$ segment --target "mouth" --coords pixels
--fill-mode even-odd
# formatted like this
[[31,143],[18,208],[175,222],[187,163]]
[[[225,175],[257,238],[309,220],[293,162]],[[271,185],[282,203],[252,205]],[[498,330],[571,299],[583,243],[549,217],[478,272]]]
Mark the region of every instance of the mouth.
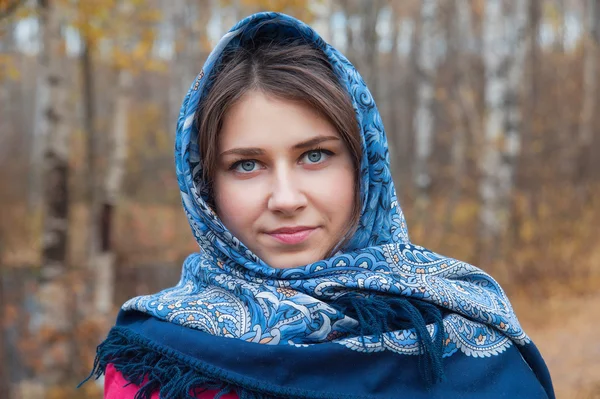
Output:
[[290,245],[297,244],[304,242],[317,228],[316,227],[298,226],[293,227],[285,227],[265,233],[281,243]]

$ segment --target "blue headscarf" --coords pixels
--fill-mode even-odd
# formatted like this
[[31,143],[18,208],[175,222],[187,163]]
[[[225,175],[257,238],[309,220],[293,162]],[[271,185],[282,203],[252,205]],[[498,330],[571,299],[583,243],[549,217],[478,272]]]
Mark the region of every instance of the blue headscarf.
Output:
[[[278,13],[257,13],[239,22],[217,44],[185,97],[178,120],[175,150],[176,170],[183,207],[201,251],[186,258],[178,285],[155,294],[133,298],[123,305],[115,327],[98,350],[96,369],[98,376],[110,362],[132,382],[144,385],[140,397],[159,389],[163,398],[181,398],[196,387],[236,390],[241,397],[329,398],[462,397],[501,397],[554,398],[548,370],[534,345],[523,331],[503,290],[493,278],[475,266],[431,252],[410,242],[405,221],[391,177],[388,148],[382,121],[373,99],[359,73],[341,53],[323,41],[313,29],[294,18]],[[350,95],[361,130],[363,155],[360,167],[361,205],[359,227],[342,250],[332,257],[301,267],[278,269],[270,267],[228,231],[208,203],[208,188],[203,180],[196,121],[199,103],[210,89],[213,73],[226,50],[233,49],[260,34],[276,40],[299,39],[325,52],[338,79]]]

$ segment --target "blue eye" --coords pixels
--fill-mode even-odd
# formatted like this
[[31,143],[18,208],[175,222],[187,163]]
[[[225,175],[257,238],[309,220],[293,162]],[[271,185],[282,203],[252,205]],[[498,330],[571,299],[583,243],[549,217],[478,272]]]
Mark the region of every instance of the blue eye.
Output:
[[322,162],[326,156],[331,155],[333,154],[329,151],[323,150],[312,150],[305,153],[304,157],[307,161],[307,163],[312,164]]
[[232,169],[236,170],[237,172],[244,173],[248,173],[254,171],[257,165],[257,162],[253,160],[245,160],[237,162],[232,166]]

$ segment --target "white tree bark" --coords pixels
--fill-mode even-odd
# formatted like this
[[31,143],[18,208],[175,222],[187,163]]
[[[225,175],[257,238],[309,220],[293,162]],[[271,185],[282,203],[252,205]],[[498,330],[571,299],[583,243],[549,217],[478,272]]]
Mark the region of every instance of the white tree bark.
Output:
[[43,371],[39,378],[47,386],[63,383],[69,376],[68,368],[71,355],[69,340],[61,337],[68,336],[71,327],[69,312],[70,292],[66,284],[69,198],[68,181],[68,151],[69,128],[66,122],[66,107],[67,91],[65,79],[62,74],[61,31],[60,11],[53,0],[39,0],[40,20],[40,34],[43,44],[40,56],[40,67],[42,90],[48,94],[41,106],[43,113],[36,128],[41,133],[37,136],[46,139],[43,154],[44,187],[43,196],[44,215],[42,245],[42,258],[37,303],[37,311],[34,315],[32,325],[34,329],[45,332],[44,351],[42,355]]
[[500,162],[500,153],[499,149],[504,128],[503,123],[504,119],[503,108],[504,94],[507,84],[506,71],[502,69],[506,63],[509,55],[509,51],[504,40],[502,0],[491,0],[486,3],[483,27],[483,52],[485,71],[485,94],[486,116],[484,127],[484,143],[482,165],[482,175],[480,185],[481,206],[480,215],[483,236],[486,240],[499,235],[502,229],[501,219],[498,213],[500,201],[500,189],[497,175]]
[[483,52],[485,71],[485,93],[486,115],[484,126],[484,145],[481,166],[482,175],[480,185],[481,206],[480,217],[483,241],[489,243],[497,241],[507,226],[510,208],[509,203],[513,185],[515,163],[520,151],[520,141],[521,117],[519,109],[519,96],[521,77],[524,65],[527,43],[524,37],[527,21],[527,1],[519,0],[512,3],[512,9],[509,15],[505,15],[502,0],[488,0],[486,4],[483,26],[484,44]]
[[108,161],[108,166],[105,177],[103,193],[103,202],[100,212],[100,250],[96,260],[94,270],[95,274],[94,305],[96,312],[101,317],[109,316],[113,305],[115,265],[115,255],[112,243],[115,209],[120,199],[122,182],[125,174],[127,154],[128,136],[128,116],[130,112],[132,77],[129,71],[122,68],[119,72],[117,94],[112,130],[112,136],[109,144]]
[[[517,0],[510,4],[513,8],[508,21],[508,39],[510,46],[514,50],[508,69],[508,84],[504,103],[505,107],[505,131],[504,146],[501,161],[502,178],[501,185],[504,189],[505,206],[507,212],[510,208],[509,202],[514,186],[517,162],[521,151],[522,131],[523,127],[521,109],[522,87],[521,83],[524,74],[526,57],[529,47],[529,43],[526,39],[528,35],[528,0]],[[536,37],[531,37],[530,40],[536,40]]]
[[171,37],[175,51],[172,57],[170,70],[169,103],[169,122],[168,131],[174,135],[176,130],[176,124],[179,114],[180,105],[191,83],[200,71],[207,55],[207,49],[203,42],[208,36],[207,27],[214,10],[214,1],[199,2],[192,0],[181,0],[173,2],[165,2],[167,16],[171,22]]
[[33,120],[29,134],[29,140],[31,144],[29,151],[28,194],[28,209],[33,210],[40,206],[43,197],[41,187],[42,187],[43,163],[42,161],[44,148],[44,144],[47,138],[42,136],[47,129],[39,128],[44,125],[45,111],[44,107],[48,104],[49,88],[45,81],[44,73],[40,71],[43,67],[39,64],[36,78],[36,90],[34,105]]
[[434,81],[436,66],[436,51],[435,47],[437,0],[423,0],[420,12],[422,22],[420,36],[421,40],[417,63],[419,74],[419,82],[417,90],[417,102],[414,122],[415,138],[414,184],[417,191],[417,207],[422,209],[428,201],[428,192],[431,182],[428,164],[432,150],[433,142],[434,116],[432,107],[435,93]]

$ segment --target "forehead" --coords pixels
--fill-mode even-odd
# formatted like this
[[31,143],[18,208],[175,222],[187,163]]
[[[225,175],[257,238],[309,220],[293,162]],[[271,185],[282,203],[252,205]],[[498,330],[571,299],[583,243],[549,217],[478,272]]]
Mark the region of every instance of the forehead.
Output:
[[253,91],[246,94],[231,107],[224,116],[223,124],[219,136],[219,150],[224,151],[232,147],[288,147],[303,141],[320,136],[340,136],[333,125],[324,117],[311,107],[301,102],[292,101],[269,96],[257,91]]

